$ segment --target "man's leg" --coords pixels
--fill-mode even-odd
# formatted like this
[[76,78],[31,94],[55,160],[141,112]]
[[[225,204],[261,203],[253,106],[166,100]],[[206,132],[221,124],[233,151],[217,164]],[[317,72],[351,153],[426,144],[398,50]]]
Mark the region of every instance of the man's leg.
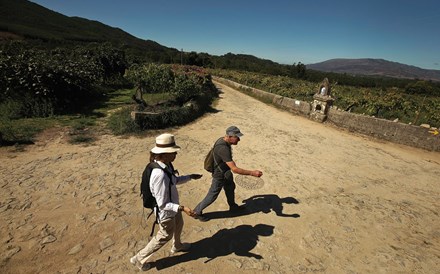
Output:
[[227,180],[224,185],[225,194],[227,199],[227,202],[230,208],[238,206],[237,205],[235,201],[235,190],[236,186],[232,178],[228,180]]
[[214,202],[217,198],[224,184],[222,180],[218,180],[213,178],[212,181],[210,188],[206,196],[194,209],[197,215],[201,215],[204,209]]

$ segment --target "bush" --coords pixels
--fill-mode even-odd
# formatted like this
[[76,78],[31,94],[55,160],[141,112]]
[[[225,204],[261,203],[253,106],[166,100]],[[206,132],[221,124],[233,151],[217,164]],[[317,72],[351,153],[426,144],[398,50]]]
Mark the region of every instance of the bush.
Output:
[[200,95],[205,90],[211,89],[213,84],[212,83],[210,75],[203,70],[197,67],[183,66],[173,65],[175,66],[164,65],[148,64],[146,65],[135,65],[131,67],[126,71],[125,76],[131,83],[141,89],[143,93],[168,93],[172,94],[180,105]]
[[107,80],[112,84],[122,82],[117,79],[122,77],[125,67],[124,54],[108,45],[92,44],[84,46],[78,46],[74,48],[40,49],[22,42],[3,43],[0,48],[0,90],[4,91],[0,95],[0,101],[13,101],[15,106],[13,115],[18,115],[22,117],[46,117],[55,114],[62,114],[79,110],[85,105],[89,104],[97,98],[96,86],[105,84]]
[[114,134],[118,135],[122,135],[124,134],[140,132],[140,128],[138,124],[136,124],[134,120],[131,119],[131,115],[132,107],[125,107],[121,109],[112,114],[109,118],[107,125],[108,127]]

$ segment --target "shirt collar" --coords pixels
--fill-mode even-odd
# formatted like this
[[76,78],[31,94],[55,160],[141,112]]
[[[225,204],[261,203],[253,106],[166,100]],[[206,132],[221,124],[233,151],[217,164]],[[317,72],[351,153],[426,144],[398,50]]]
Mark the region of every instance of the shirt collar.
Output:
[[156,164],[157,162],[161,168],[167,168],[167,165],[164,163],[160,161],[156,160],[155,159]]

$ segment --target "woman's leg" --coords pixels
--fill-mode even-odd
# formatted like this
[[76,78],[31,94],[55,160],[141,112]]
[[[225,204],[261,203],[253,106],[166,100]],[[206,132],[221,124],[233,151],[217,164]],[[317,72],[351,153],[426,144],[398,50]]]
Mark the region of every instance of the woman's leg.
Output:
[[145,263],[148,259],[154,252],[158,250],[164,245],[173,237],[175,228],[175,223],[174,218],[170,218],[162,221],[158,225],[160,229],[157,233],[143,249],[139,251],[136,255],[136,259],[141,263]]

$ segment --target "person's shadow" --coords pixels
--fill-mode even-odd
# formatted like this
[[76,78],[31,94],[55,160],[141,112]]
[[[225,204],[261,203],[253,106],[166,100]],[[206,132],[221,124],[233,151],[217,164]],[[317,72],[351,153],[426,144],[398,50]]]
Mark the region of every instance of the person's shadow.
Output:
[[254,226],[250,225],[242,225],[229,229],[221,229],[212,236],[192,243],[190,251],[177,256],[162,258],[152,263],[152,266],[159,270],[171,267],[177,264],[200,259],[201,258],[207,258],[205,264],[218,257],[226,256],[230,254],[234,254],[238,256],[252,257],[258,259],[263,259],[261,255],[250,252],[256,246],[260,236],[269,236],[273,234],[274,226],[263,224],[258,224]]
[[277,216],[284,217],[300,218],[300,215],[295,213],[293,214],[287,214],[283,212],[283,204],[298,204],[299,202],[296,198],[290,197],[281,198],[277,195],[273,194],[262,194],[253,196],[243,201],[247,209],[241,211],[235,212],[224,211],[208,212],[203,214],[210,219],[217,219],[235,217],[253,214],[254,213],[262,212],[267,214],[273,211]]

